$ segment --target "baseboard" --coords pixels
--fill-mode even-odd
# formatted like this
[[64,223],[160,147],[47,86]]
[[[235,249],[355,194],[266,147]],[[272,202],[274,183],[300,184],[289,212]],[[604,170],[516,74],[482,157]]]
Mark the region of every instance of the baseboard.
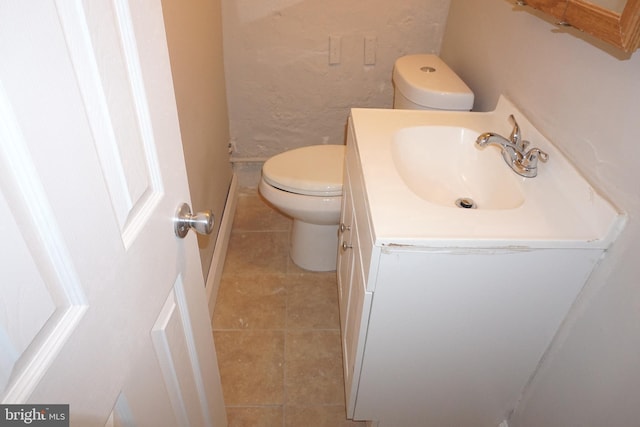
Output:
[[238,180],[236,174],[234,174],[231,181],[219,230],[215,246],[212,260],[207,277],[206,288],[206,292],[210,317],[212,319],[225,261],[237,202],[238,184]]

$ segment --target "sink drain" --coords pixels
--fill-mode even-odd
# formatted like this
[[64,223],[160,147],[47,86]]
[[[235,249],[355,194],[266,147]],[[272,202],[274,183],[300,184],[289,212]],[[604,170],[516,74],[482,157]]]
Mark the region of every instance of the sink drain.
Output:
[[460,208],[467,209],[476,209],[477,207],[476,203],[470,198],[460,198],[455,201],[456,206]]

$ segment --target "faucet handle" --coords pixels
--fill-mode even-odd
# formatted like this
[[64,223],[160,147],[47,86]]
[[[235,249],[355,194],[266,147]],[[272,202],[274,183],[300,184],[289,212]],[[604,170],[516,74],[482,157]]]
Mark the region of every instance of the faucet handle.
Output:
[[523,139],[520,128],[514,116],[511,114],[508,119],[513,123],[514,127],[510,135],[510,140],[515,146],[516,150],[520,152],[524,156],[526,150],[530,143],[529,141]]
[[537,167],[538,160],[545,162],[549,159],[549,155],[545,152],[537,148],[533,148],[527,152],[524,156],[522,161],[522,165],[532,169]]
[[513,114],[511,114],[510,116],[509,114],[509,119],[513,124],[513,129],[510,135],[510,141],[514,143],[515,145],[519,145],[521,140],[521,137],[520,128]]

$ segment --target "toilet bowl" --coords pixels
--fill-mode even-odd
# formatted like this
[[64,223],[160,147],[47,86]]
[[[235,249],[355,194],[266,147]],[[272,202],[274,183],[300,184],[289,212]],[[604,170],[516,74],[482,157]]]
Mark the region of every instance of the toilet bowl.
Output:
[[[295,264],[305,269],[315,271],[335,271],[338,248],[338,228],[342,198],[342,190],[345,147],[341,145],[318,145],[294,149],[277,155],[267,160],[263,166],[259,191],[265,199],[278,209],[294,219],[290,240],[290,256]],[[472,110],[474,94],[458,76],[436,55],[418,54],[401,57],[396,61],[393,72],[394,92],[394,109]]]
[[282,212],[293,218],[293,223],[290,239],[290,256],[296,265],[304,269],[314,271],[334,271],[336,266],[338,238],[337,234],[341,205],[345,147],[338,145],[316,145],[289,150],[268,159],[263,166],[259,190],[264,199]]

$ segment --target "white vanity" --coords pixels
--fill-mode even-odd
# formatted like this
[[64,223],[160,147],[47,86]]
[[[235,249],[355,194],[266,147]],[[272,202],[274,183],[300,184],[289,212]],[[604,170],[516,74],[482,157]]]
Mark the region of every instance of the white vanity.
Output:
[[[501,98],[495,111],[488,113],[353,109],[349,122],[338,271],[347,411],[348,418],[376,421],[380,427],[420,427],[424,426],[495,427],[508,417],[595,265],[623,227],[626,218],[594,190],[553,145],[540,134],[507,99]],[[512,128],[506,117],[515,114],[524,137],[549,154],[549,162],[540,165],[537,178],[520,178],[504,163],[498,147],[470,148],[478,134],[488,131],[508,135]],[[406,135],[433,143],[433,130],[460,128],[429,150],[420,153],[420,144],[401,142]],[[478,209],[457,208],[456,198],[475,199]],[[423,193],[417,179],[443,190],[440,194]],[[458,144],[465,153],[451,155],[448,144]],[[412,158],[425,167],[410,171]]]

